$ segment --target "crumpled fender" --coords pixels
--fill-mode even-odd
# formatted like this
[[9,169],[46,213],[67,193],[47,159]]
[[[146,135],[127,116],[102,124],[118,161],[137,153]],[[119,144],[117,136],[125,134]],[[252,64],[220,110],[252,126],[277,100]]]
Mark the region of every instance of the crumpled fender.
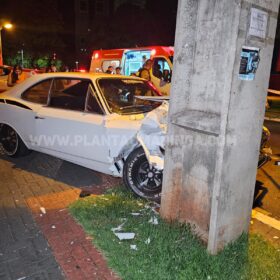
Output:
[[143,148],[145,152],[147,158],[150,164],[161,170],[164,168],[164,156],[161,149],[164,149],[164,144],[167,132],[167,122],[169,102],[164,101],[162,105],[147,114],[141,125],[140,129],[137,134],[137,139],[140,144]]
[[167,131],[167,122],[169,102],[164,101],[161,106],[150,112],[146,115],[141,124],[140,128],[133,138],[130,139],[127,144],[125,144],[119,153],[117,157],[114,158],[114,163],[110,169],[115,176],[122,176],[122,171],[125,160],[131,152],[140,146],[142,147],[150,164],[161,170],[164,168],[164,156],[161,149],[164,149],[164,144]]

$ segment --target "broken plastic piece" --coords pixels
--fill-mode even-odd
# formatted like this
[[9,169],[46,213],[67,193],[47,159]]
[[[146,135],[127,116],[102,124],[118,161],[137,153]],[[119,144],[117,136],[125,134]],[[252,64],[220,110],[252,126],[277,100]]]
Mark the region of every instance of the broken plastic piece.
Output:
[[134,239],[135,235],[135,233],[125,232],[120,233],[122,232],[114,232],[114,233],[119,239],[120,240],[129,240]]
[[122,224],[115,228],[110,229],[114,232],[119,231],[121,231],[124,224],[126,223],[126,218],[125,220]]
[[140,216],[141,214],[142,213],[132,212],[131,215],[134,216]]
[[130,245],[130,248],[133,250],[138,250],[136,245]]
[[150,218],[149,223],[153,224],[154,225],[158,225],[158,221],[157,217],[151,217],[151,220]]

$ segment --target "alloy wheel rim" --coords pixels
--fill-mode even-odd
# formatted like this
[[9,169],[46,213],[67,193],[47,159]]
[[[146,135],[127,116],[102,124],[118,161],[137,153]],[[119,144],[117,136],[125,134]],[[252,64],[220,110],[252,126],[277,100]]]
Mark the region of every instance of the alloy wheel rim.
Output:
[[10,155],[14,155],[16,152],[18,145],[18,140],[17,133],[11,128],[7,126],[5,126],[2,128],[1,139],[1,143],[4,150],[6,154]]
[[143,162],[139,167],[137,175],[138,189],[150,192],[154,192],[161,188],[162,184],[162,171],[159,170],[152,166],[147,162]]

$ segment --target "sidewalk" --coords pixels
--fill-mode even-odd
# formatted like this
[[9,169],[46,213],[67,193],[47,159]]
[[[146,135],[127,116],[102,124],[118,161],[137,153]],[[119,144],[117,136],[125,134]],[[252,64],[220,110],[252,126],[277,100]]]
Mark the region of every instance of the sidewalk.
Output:
[[0,279],[76,279],[118,279],[107,266],[106,260],[93,246],[91,240],[87,237],[82,229],[69,214],[66,208],[69,204],[78,198],[81,189],[91,193],[100,194],[107,188],[119,184],[119,180],[45,155],[33,152],[25,158],[13,159],[2,156],[0,158],[0,223],[1,227],[0,236]]
[[252,214],[252,218],[250,228],[250,232],[252,233],[259,234],[271,244],[280,250],[280,221],[272,217],[271,217],[270,213],[268,213],[261,209],[257,208],[253,210]]
[[[73,280],[86,279],[119,279],[109,268],[105,258],[92,244],[92,240],[84,232],[81,226],[77,224],[67,210],[67,205],[78,199],[81,190],[97,195],[102,193],[107,189],[120,184],[120,180],[43,154],[34,152],[26,157],[16,159],[0,156],[0,223],[1,227],[0,236],[0,279],[8,280],[29,279],[68,279]],[[280,232],[271,226],[253,218],[251,225],[251,231],[260,234],[274,245],[280,248]],[[258,208],[257,212],[264,212]]]

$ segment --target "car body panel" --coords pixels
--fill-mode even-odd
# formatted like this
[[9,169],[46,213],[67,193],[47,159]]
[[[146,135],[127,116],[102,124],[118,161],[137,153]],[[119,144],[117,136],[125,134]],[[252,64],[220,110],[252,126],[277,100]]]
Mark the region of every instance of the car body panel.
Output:
[[[12,127],[19,135],[25,144],[29,149],[45,153],[80,165],[85,167],[116,176],[122,176],[122,168],[124,160],[134,148],[141,145],[137,139],[137,135],[147,114],[137,114],[121,115],[110,112],[105,99],[100,90],[97,83],[98,79],[111,77],[112,75],[80,73],[53,73],[49,74],[42,74],[33,76],[0,95],[0,124],[6,124]],[[78,111],[51,107],[47,105],[39,104],[22,99],[22,93],[34,85],[48,79],[54,78],[65,78],[86,79],[91,81],[93,90],[100,100],[104,109],[104,114],[93,113],[85,111]],[[134,79],[143,80],[138,78],[114,75],[113,79]]]

